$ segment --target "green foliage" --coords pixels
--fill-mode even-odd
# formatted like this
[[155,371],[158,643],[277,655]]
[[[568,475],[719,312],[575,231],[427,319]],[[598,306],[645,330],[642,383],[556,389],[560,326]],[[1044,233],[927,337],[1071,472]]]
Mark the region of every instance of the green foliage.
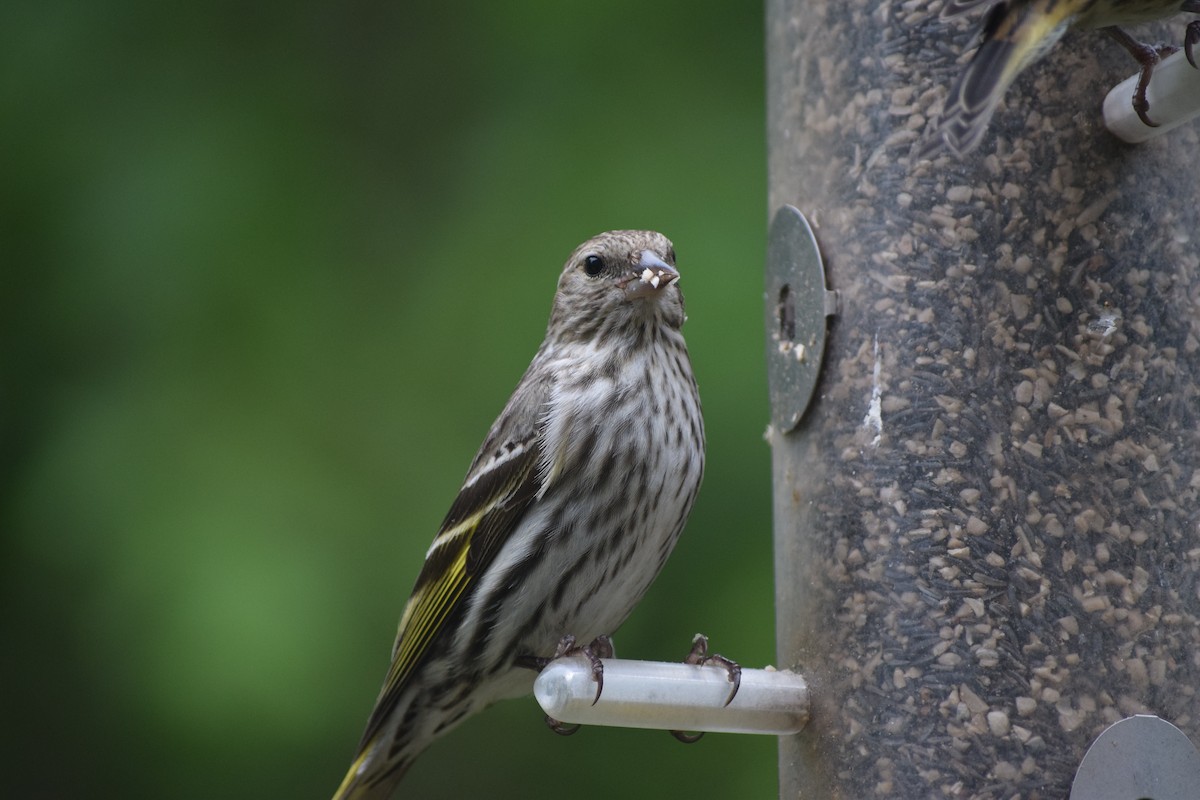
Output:
[[[0,161],[0,538],[6,686],[6,786],[17,797],[328,797],[341,779],[384,673],[396,622],[425,550],[475,450],[541,339],[560,264],[578,242],[606,228],[659,228],[675,241],[691,320],[685,328],[701,388],[710,440],[707,478],[687,533],[660,581],[615,640],[623,657],[680,659],[700,629],[726,654],[754,667],[773,660],[769,456],[760,436],[767,420],[761,317],[765,182],[761,8],[748,4],[617,3],[321,4],[46,4],[16,0],[0,11],[0,107],[6,127]],[[776,791],[774,739],[714,735],[689,748],[655,732],[588,729],[567,740],[550,734],[533,700],[501,704],[434,746],[407,778],[408,796],[530,796],[571,788],[572,796],[768,796]]]

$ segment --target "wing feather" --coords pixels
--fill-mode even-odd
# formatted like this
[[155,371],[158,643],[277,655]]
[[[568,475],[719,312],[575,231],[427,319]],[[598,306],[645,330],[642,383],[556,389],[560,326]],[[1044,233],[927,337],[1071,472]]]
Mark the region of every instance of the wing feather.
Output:
[[381,731],[410,677],[473,588],[475,578],[487,568],[525,514],[541,487],[538,466],[541,458],[538,432],[539,410],[548,393],[550,381],[530,380],[537,362],[536,358],[480,449],[431,546],[399,624],[388,675],[362,737],[361,750]]

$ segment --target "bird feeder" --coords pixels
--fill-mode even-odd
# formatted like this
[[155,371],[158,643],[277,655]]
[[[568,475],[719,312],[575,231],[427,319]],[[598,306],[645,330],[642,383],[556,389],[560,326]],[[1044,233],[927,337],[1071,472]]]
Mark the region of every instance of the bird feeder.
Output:
[[[1098,34],[1073,33],[1013,84],[978,149],[965,156],[917,156],[982,19],[940,20],[938,4],[771,0],[767,5],[770,234],[765,312],[771,378],[779,666],[805,675],[812,706],[803,732],[780,738],[781,797],[1020,798],[1196,797],[1200,779],[1200,395],[1200,127],[1192,121],[1137,147],[1108,133],[1100,108],[1107,91],[1136,69],[1126,53]],[[1134,30],[1146,40],[1182,41],[1184,20]]]

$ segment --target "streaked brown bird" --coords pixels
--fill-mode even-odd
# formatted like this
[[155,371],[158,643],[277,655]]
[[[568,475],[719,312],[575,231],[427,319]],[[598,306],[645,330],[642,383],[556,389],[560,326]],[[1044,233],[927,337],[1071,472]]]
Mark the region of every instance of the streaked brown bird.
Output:
[[384,800],[420,753],[471,715],[498,700],[531,693],[536,668],[563,650],[567,637],[601,643],[626,619],[666,562],[692,508],[703,474],[705,435],[697,387],[681,329],[685,316],[672,243],[658,232],[613,230],[586,241],[570,256],[560,276],[544,341],[482,444],[432,544],[403,613],[386,677],[350,768],[335,796],[336,800]]
[[[1132,106],[1145,125],[1153,127],[1145,91],[1156,63],[1179,48],[1142,44],[1120,27],[1156,20],[1183,12],[1200,13],[1200,0],[1003,0],[991,7],[982,30],[982,43],[950,91],[934,137],[921,154],[927,156],[944,147],[961,156],[976,147],[1007,88],[1021,71],[1047,53],[1069,28],[1102,29],[1128,50],[1139,63],[1141,71]],[[955,17],[989,0],[949,0],[942,10],[942,18]],[[1200,20],[1187,25],[1184,44],[1188,60],[1196,67],[1193,48],[1200,39]]]

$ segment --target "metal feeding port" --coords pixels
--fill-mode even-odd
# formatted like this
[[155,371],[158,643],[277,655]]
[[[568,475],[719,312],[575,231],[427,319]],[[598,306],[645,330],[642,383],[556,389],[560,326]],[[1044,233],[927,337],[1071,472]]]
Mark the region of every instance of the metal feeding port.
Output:
[[1132,798],[1149,798],[1153,800],[1192,800],[1200,795],[1200,752],[1178,727],[1154,715],[1137,715],[1116,722],[1101,733],[1088,750],[1081,763],[1072,786],[1070,800],[1128,800]]
[[770,227],[767,258],[766,314],[772,422],[779,433],[786,433],[797,425],[814,394],[824,354],[828,317],[837,313],[837,294],[826,289],[825,272],[818,244],[806,217],[794,206],[784,205],[779,209]]

